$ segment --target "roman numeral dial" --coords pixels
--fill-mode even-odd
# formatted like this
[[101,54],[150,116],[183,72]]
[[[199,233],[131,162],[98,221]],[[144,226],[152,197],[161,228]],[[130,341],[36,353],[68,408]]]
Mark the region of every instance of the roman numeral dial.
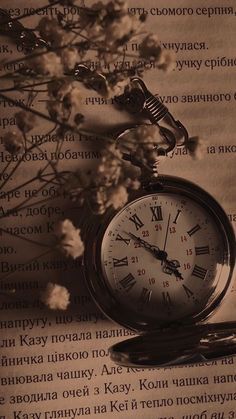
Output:
[[119,283],[126,292],[129,292],[135,285],[137,281],[131,273],[129,273],[129,274],[120,280]]
[[120,236],[122,235],[118,233],[116,237],[116,241],[119,241],[127,245],[129,245],[131,240],[132,239],[130,239],[126,237]]
[[209,254],[210,250],[209,251],[209,247],[208,245],[206,246],[199,246],[195,247],[195,253],[197,256],[200,255],[204,255]]
[[162,300],[164,307],[168,309],[169,310],[170,310],[172,305],[173,305],[172,300],[170,296],[170,293],[168,292],[162,292]]
[[194,226],[188,231],[187,232],[187,233],[190,237],[199,231],[201,228],[199,224],[198,224]]
[[[108,289],[108,296],[106,300],[106,307],[117,303],[113,312],[115,319],[120,317],[126,326],[132,318],[131,329],[146,331],[152,327],[159,329],[175,322],[179,324],[193,318],[198,320],[211,304],[217,281],[221,280],[222,265],[224,260],[227,240],[221,237],[222,229],[218,228],[214,216],[214,211],[207,211],[207,202],[201,205],[202,194],[195,198],[195,190],[188,189],[181,195],[174,181],[167,189],[160,187],[160,192],[138,191],[132,192],[136,198],[119,211],[109,212],[104,218],[104,226],[101,222],[101,230],[103,235],[100,240],[102,258],[95,260],[94,269],[98,268],[102,285],[102,296]],[[139,326],[133,326],[138,322]]]
[[144,226],[144,224],[136,213],[130,217],[129,216],[129,220],[135,225],[136,230],[138,230]]
[[195,265],[192,272],[192,276],[194,276],[201,279],[205,279],[207,273],[207,269],[204,268],[197,265]]
[[138,308],[142,310],[145,306],[149,304],[151,299],[152,294],[152,290],[149,289],[145,287],[143,287],[140,294],[138,298]]
[[125,257],[120,259],[114,258],[113,259],[113,266],[116,267],[128,266],[128,260],[127,256]]
[[161,206],[150,206],[151,214],[152,216],[151,221],[159,221],[163,220],[162,211],[162,210]]

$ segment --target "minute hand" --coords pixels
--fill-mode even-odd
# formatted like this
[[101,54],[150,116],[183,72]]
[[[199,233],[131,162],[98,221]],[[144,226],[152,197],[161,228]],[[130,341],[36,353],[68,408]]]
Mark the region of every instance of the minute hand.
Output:
[[159,249],[159,247],[151,244],[137,236],[130,232],[127,234],[134,240],[140,243],[142,246],[143,247],[155,256],[155,258],[162,261],[166,261],[168,256],[166,252]]
[[181,266],[177,260],[169,260],[167,259],[168,255],[164,250],[160,250],[158,246],[153,245],[142,239],[134,234],[130,232],[128,233],[127,233],[132,239],[138,242],[147,250],[157,259],[163,261],[164,261],[164,265],[162,269],[164,273],[171,274],[169,275],[173,274],[177,277],[183,279],[182,275],[178,270],[177,268]]

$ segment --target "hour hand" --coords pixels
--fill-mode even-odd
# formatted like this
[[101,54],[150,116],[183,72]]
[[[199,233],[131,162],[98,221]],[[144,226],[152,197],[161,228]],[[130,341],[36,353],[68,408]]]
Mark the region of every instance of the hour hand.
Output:
[[164,250],[160,250],[159,247],[151,244],[141,238],[130,232],[126,232],[131,238],[141,244],[141,246],[145,248],[147,250],[152,254],[153,254],[155,258],[164,262],[163,269],[162,267],[163,272],[170,275],[173,274],[178,278],[179,278],[183,279],[182,275],[178,270],[179,266],[180,268],[180,263],[176,260],[169,260],[167,259],[168,255]]
[[143,247],[155,256],[156,259],[165,261],[167,258],[167,254],[166,252],[159,249],[159,247],[151,244],[141,238],[130,232],[129,232],[125,234],[127,234],[134,240],[141,244],[142,248]]

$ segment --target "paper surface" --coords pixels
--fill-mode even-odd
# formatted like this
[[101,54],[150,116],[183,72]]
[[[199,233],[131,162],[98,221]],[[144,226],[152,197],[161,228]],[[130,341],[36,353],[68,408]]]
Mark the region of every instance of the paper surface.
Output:
[[[235,368],[236,358],[231,356],[223,360],[188,366],[157,369],[135,369],[116,366],[109,358],[108,348],[114,343],[129,337],[129,332],[107,319],[96,306],[89,295],[79,266],[62,258],[59,253],[46,255],[33,262],[33,258],[43,253],[44,249],[22,239],[18,239],[1,231],[1,290],[6,293],[13,288],[17,290],[13,298],[3,294],[0,298],[1,322],[0,419],[103,417],[159,419],[204,418],[236,418]],[[235,190],[235,133],[236,129],[235,110],[235,41],[236,33],[235,18],[236,10],[234,2],[196,1],[191,8],[188,1],[146,1],[132,1],[128,4],[132,12],[138,14],[145,10],[148,16],[148,30],[157,33],[163,45],[176,51],[176,69],[168,74],[153,69],[145,75],[145,82],[151,91],[158,94],[175,117],[183,123],[191,136],[199,136],[205,144],[202,160],[192,160],[190,156],[179,152],[161,166],[161,172],[183,177],[196,183],[213,195],[223,207],[233,223],[236,219]],[[47,243],[49,233],[53,235],[54,221],[66,216],[78,224],[78,208],[67,201],[52,200],[50,211],[43,203],[31,208],[42,208],[41,212],[34,209],[1,220],[1,228],[19,232],[21,236]],[[97,161],[97,147],[89,140],[82,138],[72,141],[67,138],[61,151],[63,155],[61,163],[65,168],[76,168],[78,164],[87,167]],[[100,104],[91,98],[97,96],[91,91],[86,91],[81,111],[86,114],[88,124],[96,118],[93,128],[105,125],[109,128],[114,122],[127,120],[128,116],[113,109],[110,104]],[[39,294],[48,281],[66,284],[72,296],[70,308],[65,312],[55,312],[47,310],[39,303]],[[236,319],[235,291],[233,289],[215,316],[216,321]],[[9,120],[17,109],[1,102],[0,107],[1,134],[14,127],[14,121]],[[19,1],[10,3],[2,0],[0,6],[12,12],[41,5],[42,1]],[[32,168],[40,167],[41,161],[26,161],[19,172],[19,177],[9,182],[10,188],[14,188],[15,182],[25,182]],[[5,210],[14,203],[28,196],[24,187],[21,191],[21,196],[1,196],[0,204]],[[4,56],[9,60],[20,54],[12,45],[7,56],[4,46],[10,41],[3,37],[0,46]],[[66,149],[81,152],[79,160],[73,160],[65,158]],[[32,134],[41,135],[47,131],[46,123],[39,125]],[[52,153],[56,148],[53,143],[42,147],[41,152]],[[1,172],[5,166],[3,147],[1,144]],[[35,102],[36,109],[41,109],[43,103]],[[4,127],[3,118],[9,118],[8,125]],[[27,271],[23,264],[31,261]],[[43,94],[38,99],[43,100]]]

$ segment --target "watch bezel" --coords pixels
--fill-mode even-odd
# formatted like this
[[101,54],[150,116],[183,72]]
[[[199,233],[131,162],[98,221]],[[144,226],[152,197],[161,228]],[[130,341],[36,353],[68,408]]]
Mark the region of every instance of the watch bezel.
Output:
[[[221,303],[231,285],[235,261],[235,243],[234,232],[226,213],[216,200],[207,192],[194,183],[178,177],[168,176],[159,176],[157,183],[152,183],[139,191],[135,191],[131,194],[127,203],[123,208],[116,210],[109,208],[105,214],[101,216],[95,216],[89,223],[86,236],[86,247],[84,257],[85,279],[89,290],[94,300],[99,307],[110,319],[123,326],[137,332],[150,332],[171,326],[182,324],[186,325],[193,324],[204,321],[210,316]],[[219,280],[214,293],[214,299],[212,295],[210,301],[203,310],[189,317],[173,323],[156,323],[153,319],[149,321],[143,321],[142,316],[138,318],[136,313],[134,320],[132,311],[125,308],[117,301],[114,294],[107,283],[103,275],[101,258],[100,256],[101,246],[104,234],[114,216],[122,210],[134,200],[152,193],[175,193],[194,200],[208,211],[214,219],[224,239],[225,252],[221,275],[226,275],[227,279],[221,288]]]

